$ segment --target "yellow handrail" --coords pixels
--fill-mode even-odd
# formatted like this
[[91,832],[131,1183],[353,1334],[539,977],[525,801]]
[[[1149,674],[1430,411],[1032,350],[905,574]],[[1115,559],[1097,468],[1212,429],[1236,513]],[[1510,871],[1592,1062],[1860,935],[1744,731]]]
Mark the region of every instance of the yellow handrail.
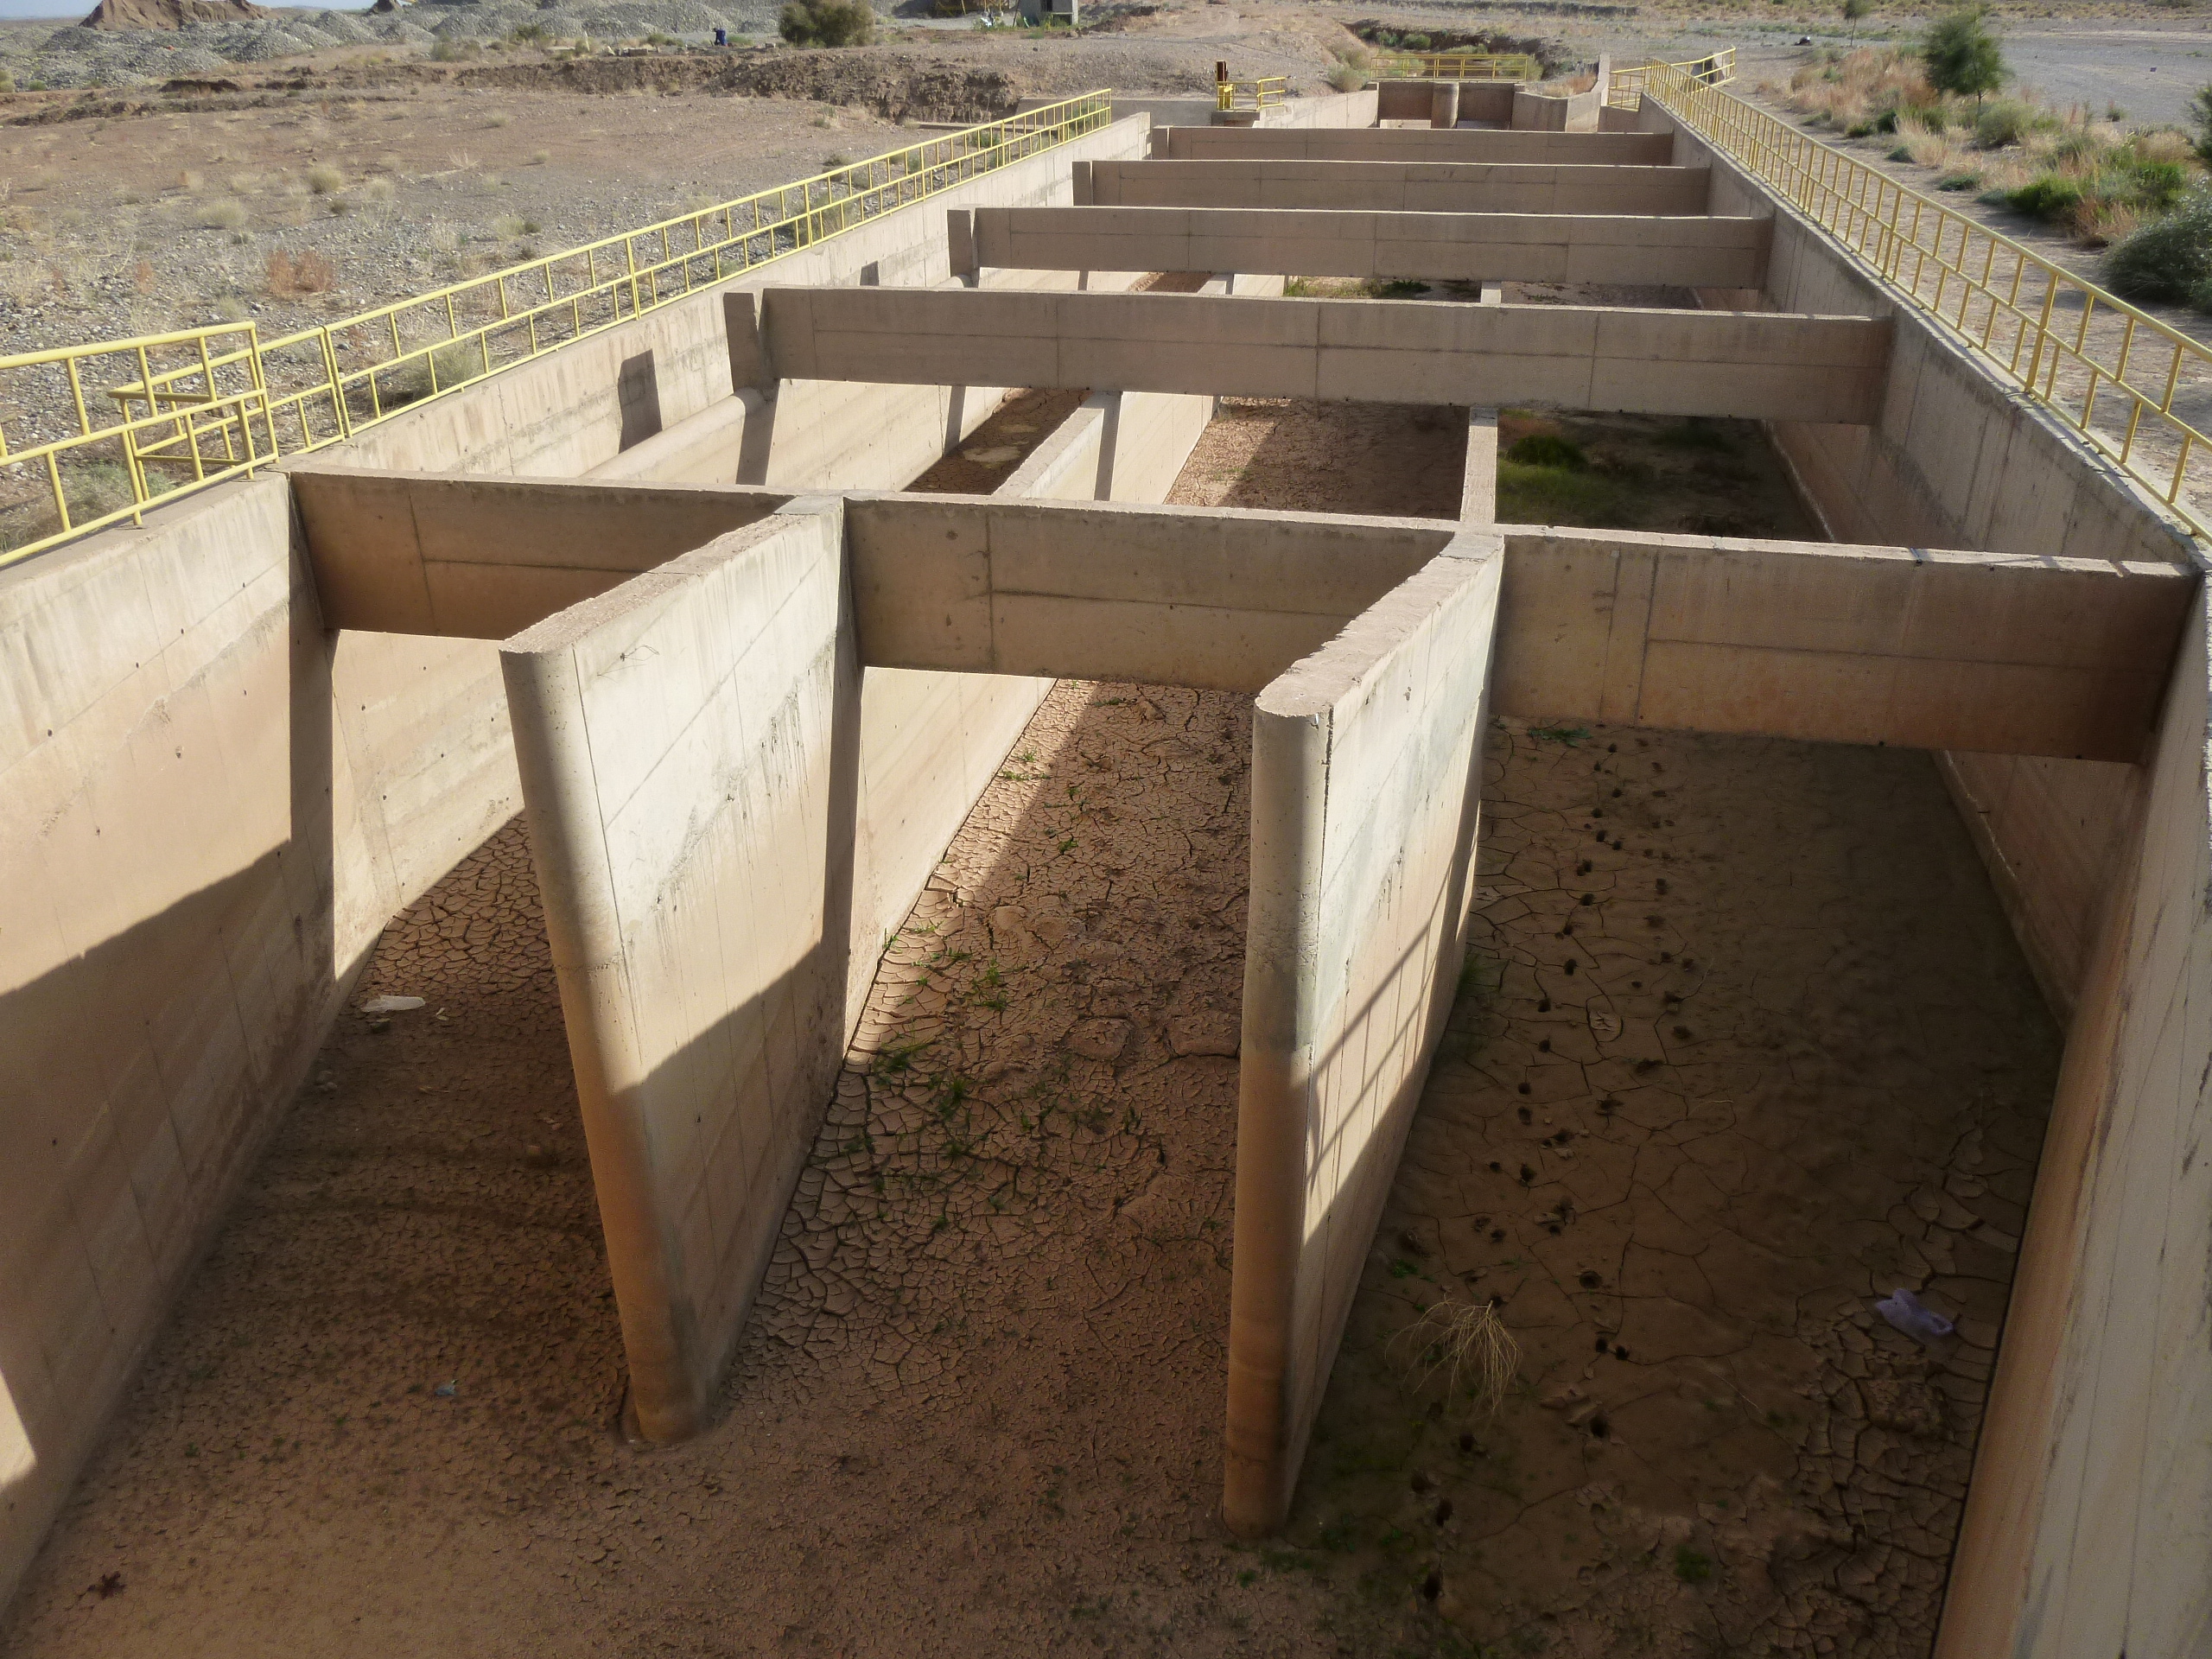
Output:
[[2212,537],[2212,437],[2179,410],[2212,411],[2212,348],[2073,274],[2040,254],[1676,66],[1650,66],[1645,90],[1687,128],[1744,168],[1865,262],[1895,293],[1930,316],[2006,386],[2044,408],[2176,513],[2201,538]]
[[1217,82],[1217,110],[1263,109],[1280,104],[1287,94],[1287,77],[1277,76],[1245,80],[1224,79]]
[[1670,69],[1705,85],[1718,86],[1732,84],[1736,77],[1736,48],[1729,47],[1700,59],[1670,64],[1653,63],[1612,71],[1607,101],[1611,106],[1634,110],[1650,72],[1662,68]]
[[[335,443],[399,411],[632,319],[875,218],[1101,128],[1111,119],[1111,94],[1103,89],[902,149],[264,342],[247,323],[0,357],[0,401],[29,413],[8,417],[33,441],[13,448],[0,426],[0,567],[126,517],[136,522],[156,496],[248,474],[272,459]],[[128,504],[85,512],[86,496],[104,498],[127,485]]]
[[1527,54],[1491,54],[1470,52],[1415,53],[1396,52],[1378,55],[1376,73],[1382,78],[1499,80],[1534,80],[1541,78],[1541,67],[1535,57]]

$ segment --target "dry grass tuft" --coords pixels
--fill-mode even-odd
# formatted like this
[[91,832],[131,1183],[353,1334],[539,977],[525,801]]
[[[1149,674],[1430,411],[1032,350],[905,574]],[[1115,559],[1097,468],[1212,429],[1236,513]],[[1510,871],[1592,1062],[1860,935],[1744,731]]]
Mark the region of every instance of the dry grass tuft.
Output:
[[203,228],[236,231],[246,225],[248,215],[244,205],[233,199],[223,199],[205,203],[199,207],[194,215],[195,222]]
[[310,249],[294,256],[281,249],[270,251],[267,260],[268,287],[273,298],[289,300],[328,292],[335,283],[335,268],[327,257]]
[[326,194],[341,188],[345,182],[344,174],[338,167],[327,163],[316,163],[307,169],[306,179],[308,189],[315,194]]
[[1399,1364],[1417,1393],[1440,1382],[1447,1412],[1459,1408],[1473,1417],[1494,1418],[1514,1380],[1520,1360],[1520,1349],[1491,1302],[1459,1302],[1448,1298],[1428,1307],[1419,1318],[1391,1339],[1387,1350],[1394,1363]]

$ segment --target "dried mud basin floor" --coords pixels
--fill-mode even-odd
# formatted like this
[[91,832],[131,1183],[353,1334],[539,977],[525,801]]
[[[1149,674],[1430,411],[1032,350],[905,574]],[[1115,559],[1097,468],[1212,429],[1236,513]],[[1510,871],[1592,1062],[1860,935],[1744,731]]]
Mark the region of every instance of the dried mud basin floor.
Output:
[[[1523,1653],[1922,1655],[1929,1651],[2052,1085],[2060,1042],[1929,756],[1911,752],[1516,723],[1492,733],[1471,959],[1357,1301],[1277,1567],[1326,1582],[1418,1637],[1422,1600],[1466,1639]],[[1422,1378],[1424,1310],[1494,1301],[1521,1351],[1517,1376],[1496,1417]],[[1872,1304],[1902,1285],[1958,1322],[1958,1337],[1929,1350],[1891,1330]]]

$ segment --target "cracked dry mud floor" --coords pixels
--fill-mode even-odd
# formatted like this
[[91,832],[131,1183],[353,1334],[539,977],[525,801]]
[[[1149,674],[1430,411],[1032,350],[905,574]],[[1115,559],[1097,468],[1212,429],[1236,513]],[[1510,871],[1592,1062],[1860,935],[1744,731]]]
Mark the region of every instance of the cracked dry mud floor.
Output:
[[[1925,753],[1755,740],[1499,723],[1488,753],[1479,889],[1470,966],[1369,1262],[1278,1565],[1309,1572],[1408,1631],[1517,1654],[1923,1656],[1929,1649],[2060,1045],[1966,833]],[[1494,1419],[1418,1378],[1426,1338],[1405,1334],[1427,1309],[1494,1300],[1521,1351],[1517,1380]],[[1903,1285],[1958,1322],[1957,1338],[1926,1350],[1876,1317],[1872,1300]]]
[[193,1282],[0,1634],[0,1650],[27,1656],[835,1654],[1030,1656],[1050,1648],[1200,1655],[1326,1653],[1319,1586],[1262,1581],[1217,1525],[1237,1022],[1243,931],[1249,698],[1062,683],[989,786],[888,954],[728,1386],[722,1420],[688,1445],[638,1452],[611,1433],[623,1371],[562,1029],[522,825],[509,825],[388,929],[359,991],[428,997],[380,1033],[347,1013]]

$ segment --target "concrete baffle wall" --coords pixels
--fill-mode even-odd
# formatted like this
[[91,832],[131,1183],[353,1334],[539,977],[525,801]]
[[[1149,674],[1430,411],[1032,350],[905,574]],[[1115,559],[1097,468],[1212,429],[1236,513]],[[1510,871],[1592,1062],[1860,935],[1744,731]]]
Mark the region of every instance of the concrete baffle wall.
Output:
[[1764,276],[1769,219],[1560,214],[1389,213],[1318,209],[1124,207],[1090,207],[1037,209],[978,209],[974,217],[975,257],[984,267],[1079,270],[1105,269],[1262,270],[1289,275],[1756,288]]
[[515,636],[499,651],[547,925],[622,1324],[636,1427],[652,1440],[677,1439],[700,1428],[835,1077],[842,1049],[858,753],[859,671],[846,615],[839,504],[803,501]]
[[1097,161],[1089,167],[1089,196],[1077,190],[1077,204],[1130,207],[1264,207],[1462,213],[1698,215],[1707,213],[1711,172],[1702,166],[1616,166],[1553,163],[1230,159]]
[[[1548,130],[1505,130],[1394,129],[1286,130],[1268,128],[1179,127],[1156,130],[1150,149],[1154,159],[1542,163],[1603,166],[1664,165],[1670,160],[1671,141],[1665,134],[1571,131],[1554,125]],[[1432,96],[1421,99],[1422,117],[1433,108]],[[1565,105],[1566,99],[1541,99],[1539,103]]]
[[969,372],[1003,385],[1482,406],[1537,404],[1580,410],[1845,422],[1872,420],[1882,398],[1891,324],[1869,318],[1545,306],[1439,306],[1424,302],[1285,299],[1264,306],[1214,296],[773,288],[761,296],[766,372],[783,378],[940,384]]
[[1259,695],[1254,715],[1250,899],[1240,1080],[1224,1515],[1240,1535],[1263,1535],[1281,1524],[1360,1274],[1460,970],[1478,825],[1487,677],[1503,559],[1496,537],[1464,531],[1448,549]]

